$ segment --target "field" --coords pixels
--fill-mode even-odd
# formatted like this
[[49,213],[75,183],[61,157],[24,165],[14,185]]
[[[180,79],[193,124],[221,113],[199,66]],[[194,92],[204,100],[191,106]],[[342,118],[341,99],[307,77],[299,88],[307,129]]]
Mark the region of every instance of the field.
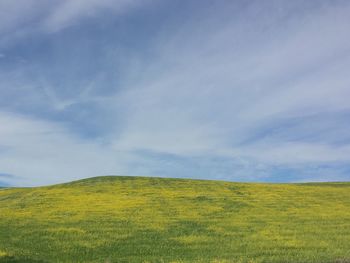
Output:
[[35,188],[16,188],[0,189],[0,262],[142,262],[340,262],[350,262],[350,183],[284,184],[269,184],[235,183],[216,181],[150,178],[142,177],[109,177],[92,178],[65,184]]

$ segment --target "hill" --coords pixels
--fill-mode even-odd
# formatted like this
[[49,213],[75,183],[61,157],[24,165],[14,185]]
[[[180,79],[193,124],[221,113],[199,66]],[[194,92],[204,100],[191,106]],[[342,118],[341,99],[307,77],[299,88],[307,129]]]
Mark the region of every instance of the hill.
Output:
[[0,262],[252,262],[350,262],[350,183],[284,184],[262,184],[196,180],[135,177],[117,177],[110,176],[92,178],[54,186],[31,188],[9,188],[0,190]]

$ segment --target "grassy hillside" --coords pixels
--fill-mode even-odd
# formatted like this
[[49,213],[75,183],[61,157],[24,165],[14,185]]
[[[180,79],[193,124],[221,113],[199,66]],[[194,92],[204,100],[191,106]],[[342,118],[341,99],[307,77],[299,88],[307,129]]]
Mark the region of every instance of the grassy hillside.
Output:
[[4,189],[0,190],[0,262],[252,262],[350,262],[350,183],[290,184],[250,184],[207,181],[130,177],[99,177],[48,187]]

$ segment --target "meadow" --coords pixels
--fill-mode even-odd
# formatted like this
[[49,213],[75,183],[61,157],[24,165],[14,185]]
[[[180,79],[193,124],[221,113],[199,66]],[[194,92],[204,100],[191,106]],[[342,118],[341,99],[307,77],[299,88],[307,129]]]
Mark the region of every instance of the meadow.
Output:
[[350,262],[350,183],[274,184],[240,183],[198,180],[109,176],[92,178],[59,185],[33,188],[14,188],[0,189],[0,262],[75,262],[184,262],[318,262],[341,263]]

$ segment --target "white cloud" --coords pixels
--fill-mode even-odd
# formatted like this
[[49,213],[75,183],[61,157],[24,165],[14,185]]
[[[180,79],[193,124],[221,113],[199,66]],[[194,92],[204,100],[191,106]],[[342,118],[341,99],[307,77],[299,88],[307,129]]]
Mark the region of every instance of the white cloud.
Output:
[[125,164],[128,157],[127,153],[121,154],[98,142],[88,142],[77,138],[71,135],[61,124],[45,121],[33,119],[17,115],[2,112],[0,115],[0,145],[4,152],[0,151],[0,163],[1,171],[16,176],[14,177],[5,179],[17,185],[42,185],[68,181],[75,179],[99,175],[114,174],[121,174],[126,171]]
[[335,146],[319,143],[291,142],[274,142],[269,141],[263,142],[256,143],[247,147],[241,147],[236,150],[232,150],[232,156],[244,157],[251,158],[261,163],[272,165],[292,165],[309,164],[332,163],[341,162],[345,163],[350,161],[349,155],[350,153],[350,145],[340,146]]
[[9,46],[12,42],[18,41],[35,33],[50,33],[57,32],[73,25],[79,24],[80,21],[87,18],[94,18],[102,12],[108,12],[119,15],[126,13],[134,8],[152,1],[128,0],[19,0],[15,1],[7,0],[0,1],[0,34],[1,38],[0,45]]
[[142,1],[136,0],[73,0],[66,0],[60,2],[52,11],[52,12],[46,19],[44,23],[47,30],[52,31],[57,31],[74,24],[82,18],[93,17],[97,15],[99,11],[107,11],[117,13],[122,13],[136,6],[141,4]]
[[[71,106],[88,101],[109,108],[105,113],[111,115],[123,114],[123,122],[107,123],[108,134],[103,138],[104,144],[98,141],[86,141],[78,138],[61,123],[49,122],[6,113],[0,114],[0,144],[7,151],[1,154],[0,162],[1,172],[22,176],[23,180],[18,183],[29,185],[50,183],[103,174],[132,174],[136,171],[142,174],[149,174],[158,169],[162,173],[162,162],[133,155],[139,150],[184,157],[219,156],[242,162],[242,172],[249,176],[260,167],[267,167],[276,165],[297,166],[330,163],[350,163],[350,148],[343,119],[333,122],[321,122],[322,130],[315,128],[315,123],[307,123],[292,129],[282,124],[292,119],[302,120],[310,116],[336,115],[340,112],[350,112],[350,78],[348,71],[350,64],[349,3],[344,2],[340,5],[329,5],[291,14],[288,8],[275,16],[269,7],[259,6],[258,1],[250,4],[250,8],[235,16],[228,11],[218,14],[218,10],[207,11],[205,18],[195,17],[170,28],[164,26],[151,49],[152,57],[141,58],[137,57],[123,67],[126,78],[122,81],[126,86],[113,96],[103,97],[83,91],[80,96],[62,99],[58,90],[43,79],[35,103],[40,103],[43,97],[49,100],[51,107],[60,112]],[[66,1],[53,4],[41,19],[45,32],[53,32],[75,24],[87,17],[97,16],[97,12],[107,9],[117,13],[126,11],[141,3],[137,1]],[[6,30],[19,25],[22,19],[3,18]],[[327,140],[331,130],[335,131],[331,137],[343,137],[344,141],[340,147]],[[264,136],[259,136],[265,127],[276,125],[283,132],[270,131]],[[133,161],[146,164],[137,168],[132,167]],[[314,133],[317,138],[311,141],[302,137],[306,134],[308,138]],[[36,13],[23,7],[21,13]],[[295,140],[293,132],[297,132],[300,136]],[[336,178],[342,178],[339,170]],[[232,171],[232,180],[237,175]],[[261,178],[261,174],[256,174],[256,178]]]
[[[350,161],[346,156],[349,147],[337,148],[320,141],[312,144],[303,141],[294,143],[276,138],[270,133],[270,141],[264,144],[258,141],[248,149],[240,145],[250,134],[259,130],[261,124],[292,118],[302,118],[309,115],[350,110],[348,99],[350,95],[350,78],[347,70],[350,66],[350,56],[348,49],[350,38],[347,27],[350,23],[348,15],[350,8],[348,4],[344,6],[329,7],[314,10],[303,17],[282,22],[290,25],[287,32],[274,23],[267,37],[262,36],[260,31],[246,33],[236,26],[234,21],[225,25],[220,20],[215,28],[198,38],[195,27],[185,28],[169,39],[167,33],[163,38],[159,36],[158,47],[159,55],[144,65],[146,78],[140,83],[132,83],[133,89],[128,89],[125,96],[117,101],[127,109],[128,120],[123,129],[122,136],[117,139],[116,146],[125,149],[144,149],[175,154],[197,154],[236,151],[236,157],[243,156],[261,161],[284,163]],[[258,19],[253,22],[243,18],[238,24],[250,29],[258,23],[265,23]],[[245,37],[252,41],[245,46],[235,45],[236,42],[245,42]]]

